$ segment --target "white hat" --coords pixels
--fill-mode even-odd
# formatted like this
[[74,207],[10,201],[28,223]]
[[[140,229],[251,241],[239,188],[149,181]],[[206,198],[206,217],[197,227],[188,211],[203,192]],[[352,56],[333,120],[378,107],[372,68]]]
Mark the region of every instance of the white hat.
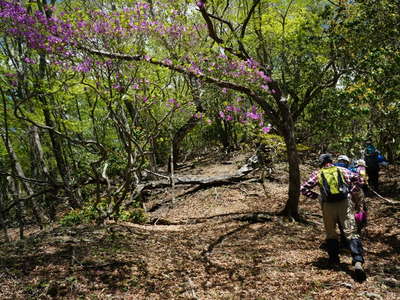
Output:
[[339,155],[338,158],[339,161],[342,160],[347,162],[350,163],[350,159],[345,155]]
[[364,166],[365,168],[366,165],[365,160],[361,159],[360,159],[356,161],[356,165],[359,166]]

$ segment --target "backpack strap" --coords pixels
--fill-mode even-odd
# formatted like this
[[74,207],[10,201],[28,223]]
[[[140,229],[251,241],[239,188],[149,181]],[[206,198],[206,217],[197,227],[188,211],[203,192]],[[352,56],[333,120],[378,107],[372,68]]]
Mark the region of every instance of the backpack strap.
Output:
[[341,172],[339,168],[338,167],[337,173],[338,171],[338,181],[339,189],[341,193],[345,193],[347,194],[349,193],[349,189],[348,185],[345,181],[343,176],[344,176],[342,172]]

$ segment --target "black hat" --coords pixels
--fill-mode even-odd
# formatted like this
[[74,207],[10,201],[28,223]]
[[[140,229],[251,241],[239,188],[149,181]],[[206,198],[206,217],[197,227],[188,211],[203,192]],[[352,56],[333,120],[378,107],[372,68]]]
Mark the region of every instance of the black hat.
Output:
[[324,153],[326,154],[321,154],[319,158],[319,163],[321,166],[327,163],[331,163],[333,162],[332,157],[332,155],[328,153]]

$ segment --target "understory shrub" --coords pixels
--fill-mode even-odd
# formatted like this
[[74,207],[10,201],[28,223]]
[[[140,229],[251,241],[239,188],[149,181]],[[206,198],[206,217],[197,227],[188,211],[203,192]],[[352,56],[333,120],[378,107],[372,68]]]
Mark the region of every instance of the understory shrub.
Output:
[[[107,212],[111,212],[115,204],[105,199],[98,203],[90,202],[81,208],[72,210],[60,219],[60,224],[64,226],[69,226],[81,224],[85,224],[97,221],[107,216]],[[112,213],[109,218],[116,220],[142,224],[146,223],[148,221],[148,217],[145,212],[137,201],[128,208],[121,208],[116,212]]]

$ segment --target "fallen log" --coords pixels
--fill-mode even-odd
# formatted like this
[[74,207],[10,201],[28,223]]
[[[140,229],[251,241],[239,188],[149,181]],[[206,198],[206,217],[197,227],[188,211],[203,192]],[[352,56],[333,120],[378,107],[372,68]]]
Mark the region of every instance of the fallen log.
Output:
[[[186,176],[184,177],[174,176],[174,180],[175,184],[198,185],[216,185],[230,183],[240,181],[249,173],[256,169],[253,167],[252,163],[248,163],[242,167],[232,174],[227,174],[209,177],[210,176]],[[163,180],[144,182],[142,184],[144,187],[144,189],[151,188],[160,188],[170,186],[172,181],[171,177],[149,171],[148,172],[159,177],[165,178]]]
[[[249,180],[245,176],[252,172],[252,171],[256,169],[253,161],[249,160],[249,162],[245,165],[233,173],[209,177],[210,176],[194,176],[178,177],[174,177],[174,185],[194,185],[188,190],[175,197],[178,198],[186,196],[194,193],[204,188],[214,187],[216,186],[233,184],[239,182]],[[149,189],[163,188],[171,186],[172,179],[167,180],[165,175],[158,174],[151,172],[154,175],[164,178],[164,180],[154,181],[147,182],[142,184],[142,190]],[[151,208],[149,208],[148,212],[153,212],[157,210],[163,206],[171,203],[171,199],[167,199],[155,205]]]

